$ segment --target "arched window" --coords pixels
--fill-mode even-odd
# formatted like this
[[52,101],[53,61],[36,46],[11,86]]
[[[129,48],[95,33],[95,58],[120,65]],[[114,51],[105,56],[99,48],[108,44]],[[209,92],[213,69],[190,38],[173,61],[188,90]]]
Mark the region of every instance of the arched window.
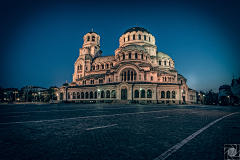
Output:
[[161,91],[161,98],[165,98],[165,92],[163,91]]
[[166,66],[166,61],[164,61],[164,65]]
[[110,98],[110,91],[108,89],[106,92],[106,98]]
[[95,41],[95,36],[92,36],[92,41]]
[[135,40],[135,35],[133,35],[133,40]]
[[151,76],[151,81],[153,81],[153,76]]
[[123,52],[123,60],[125,60],[125,54]]
[[141,91],[141,98],[145,98],[145,90],[143,88]]
[[138,55],[139,54],[135,53],[135,59],[138,59]]
[[97,91],[95,91],[94,94],[94,98],[97,99]]
[[88,95],[89,95],[87,91],[85,94],[85,98],[88,99],[89,98]]
[[110,67],[113,67],[113,63],[110,63]]
[[167,91],[166,95],[167,97],[165,98],[170,98],[170,91]]
[[84,99],[84,92],[81,92],[81,99]]
[[77,92],[77,99],[80,99],[80,92]]
[[143,61],[143,54],[141,54],[141,58]]
[[78,70],[80,70],[80,66],[78,66]]
[[106,67],[109,68],[109,64],[107,64]]
[[78,74],[78,78],[79,80],[79,76]]
[[172,98],[175,98],[175,91],[172,91]]
[[101,65],[102,69],[104,69],[104,64]]
[[129,53],[129,59],[131,59],[131,53]]
[[92,66],[92,70],[95,70],[95,66]]
[[90,41],[90,36],[88,36],[87,39],[87,41]]
[[61,91],[60,96],[60,100],[63,100],[63,93]]
[[73,99],[77,98],[76,97],[76,95],[74,91],[73,93]]
[[149,90],[147,90],[147,98],[152,98],[152,92],[149,88]]
[[99,65],[97,65],[97,71],[99,69]]
[[128,34],[128,41],[130,41],[130,36]]
[[149,38],[149,43],[151,40],[149,36]]
[[70,93],[68,91],[68,99],[70,99]]
[[111,98],[116,98],[116,94],[115,90],[112,90],[111,94]]
[[82,70],[82,65],[80,63],[80,70]]
[[144,35],[144,39],[146,42],[146,35]]
[[146,55],[146,59],[147,61],[147,57]]
[[125,37],[123,37],[124,41],[125,43]]
[[141,35],[139,33],[139,40],[141,40]]
[[172,66],[170,64],[170,60],[169,62],[169,66]]
[[159,59],[159,65],[161,65],[161,61]]
[[110,78],[108,78],[108,82],[110,82]]
[[101,92],[101,98],[105,98],[105,95],[103,89]]
[[93,92],[91,90],[90,95],[90,99],[93,99]]
[[135,98],[139,98],[139,91],[137,90],[135,90],[135,95],[134,93],[135,97]]

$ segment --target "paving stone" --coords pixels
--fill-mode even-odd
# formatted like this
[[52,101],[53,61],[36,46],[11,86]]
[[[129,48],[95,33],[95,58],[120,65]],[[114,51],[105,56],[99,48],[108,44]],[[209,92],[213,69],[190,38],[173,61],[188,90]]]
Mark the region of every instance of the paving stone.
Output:
[[[240,111],[240,107],[212,106],[181,106],[145,105],[117,105],[95,104],[59,104],[55,106],[45,104],[43,105],[27,105],[20,107],[21,105],[7,105],[0,105],[0,159],[85,159],[154,159],[195,132],[217,119],[229,114]],[[221,120],[204,131],[173,153],[167,159],[197,159],[223,159],[223,154],[224,144],[240,144],[240,114],[235,114]]]

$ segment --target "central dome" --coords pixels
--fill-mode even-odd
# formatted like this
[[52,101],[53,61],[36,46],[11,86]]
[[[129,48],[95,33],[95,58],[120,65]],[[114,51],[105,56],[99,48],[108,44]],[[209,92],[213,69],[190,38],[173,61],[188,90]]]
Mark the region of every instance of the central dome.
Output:
[[129,29],[124,32],[124,34],[128,33],[129,32],[130,33],[134,31],[137,32],[139,31],[144,32],[151,34],[147,29],[140,27],[133,27]]

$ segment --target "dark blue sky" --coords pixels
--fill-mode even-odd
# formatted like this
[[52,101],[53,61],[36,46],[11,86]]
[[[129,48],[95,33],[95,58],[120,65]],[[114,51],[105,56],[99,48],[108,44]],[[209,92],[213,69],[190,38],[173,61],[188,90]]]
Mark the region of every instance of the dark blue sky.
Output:
[[175,62],[175,66],[178,72],[186,78],[188,86],[193,89],[207,91],[212,88],[216,93],[220,85],[230,84],[232,79],[232,73],[237,79],[240,75],[240,0],[185,0],[173,1],[166,0],[146,1],[85,1],[83,2],[75,0],[43,1],[36,2],[31,0],[7,0],[4,2],[0,2],[0,18],[1,22],[0,29],[0,48],[1,58],[0,56],[1,71],[0,86],[5,88],[10,87],[20,88],[29,85],[34,85],[48,88],[55,85],[59,87],[66,81],[71,82],[72,78],[74,64],[79,54],[79,48],[81,48],[83,43],[83,36],[92,29],[99,34],[101,38],[100,42],[103,56],[112,55],[119,45],[119,39],[126,30],[137,25],[147,29],[155,36],[158,50],[169,54]]

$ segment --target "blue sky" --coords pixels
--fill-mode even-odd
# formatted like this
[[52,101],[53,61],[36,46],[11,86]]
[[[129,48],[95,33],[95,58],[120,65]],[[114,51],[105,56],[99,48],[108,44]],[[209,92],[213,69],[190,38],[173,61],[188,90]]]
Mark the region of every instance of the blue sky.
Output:
[[55,85],[59,87],[67,81],[71,83],[72,79],[74,63],[78,56],[83,43],[83,36],[92,29],[99,34],[101,38],[100,43],[103,56],[114,55],[114,50],[118,48],[119,44],[119,39],[126,30],[136,25],[148,29],[155,37],[158,50],[169,54],[175,62],[176,70],[186,78],[188,86],[198,91],[202,90],[207,91],[211,89],[216,92],[221,85],[227,84],[231,84],[232,77],[233,73],[237,79],[240,75],[240,67],[239,63],[240,57],[240,11],[240,1],[228,0],[199,0],[163,1],[159,0],[153,1],[95,1],[83,2],[75,0],[45,1],[34,2],[29,0],[15,1],[17,0],[0,1],[0,18],[1,22],[0,29],[0,39],[1,45],[0,49],[1,57],[0,56],[1,71],[0,86],[5,88],[12,87],[20,88],[29,85],[34,85],[47,88]]

